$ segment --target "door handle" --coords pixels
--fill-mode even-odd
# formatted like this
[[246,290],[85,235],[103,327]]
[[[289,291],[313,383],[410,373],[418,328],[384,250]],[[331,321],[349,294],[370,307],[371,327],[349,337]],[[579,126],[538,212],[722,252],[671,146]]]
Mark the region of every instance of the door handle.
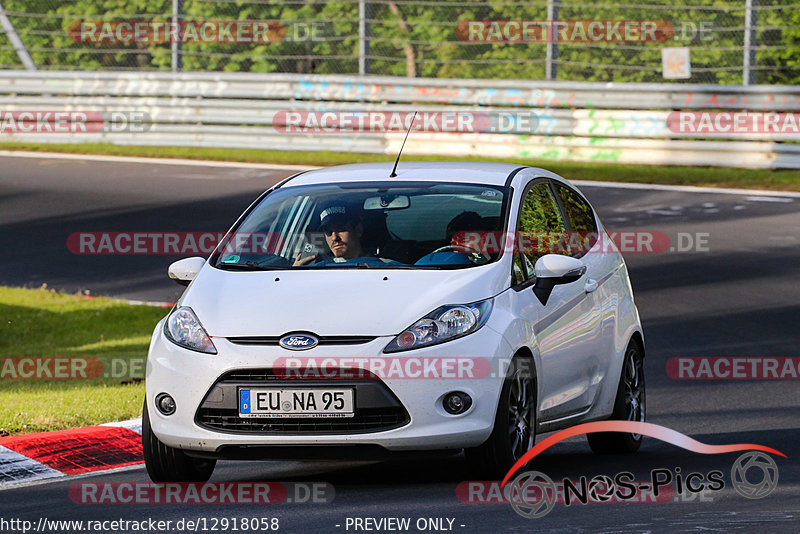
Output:
[[598,283],[596,280],[592,279],[588,279],[584,287],[586,293],[590,293],[595,291],[598,287]]

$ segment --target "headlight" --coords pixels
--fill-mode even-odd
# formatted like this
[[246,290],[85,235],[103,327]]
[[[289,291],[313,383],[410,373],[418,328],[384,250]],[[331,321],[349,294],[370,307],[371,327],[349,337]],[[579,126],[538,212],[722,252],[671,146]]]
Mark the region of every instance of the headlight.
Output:
[[168,317],[165,323],[164,330],[166,337],[179,346],[200,352],[211,354],[217,354],[215,346],[190,307],[182,307],[174,310]]
[[383,353],[390,353],[414,349],[438,344],[467,335],[477,330],[485,324],[491,312],[493,300],[488,299],[473,304],[444,306],[439,308],[421,319],[402,332],[385,347]]

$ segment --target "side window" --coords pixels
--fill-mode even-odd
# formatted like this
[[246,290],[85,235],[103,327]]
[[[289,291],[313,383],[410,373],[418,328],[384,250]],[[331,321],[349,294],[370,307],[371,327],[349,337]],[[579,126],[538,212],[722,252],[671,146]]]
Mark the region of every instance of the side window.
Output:
[[597,228],[593,211],[585,200],[575,192],[561,185],[556,185],[558,192],[571,232],[566,242],[568,254],[575,257],[580,257],[593,247],[597,240]]
[[534,266],[537,260],[552,248],[552,243],[561,239],[567,230],[556,200],[548,183],[543,182],[533,186],[526,194],[521,206],[517,230],[517,249],[513,264],[513,277],[515,283],[520,283],[534,276]]

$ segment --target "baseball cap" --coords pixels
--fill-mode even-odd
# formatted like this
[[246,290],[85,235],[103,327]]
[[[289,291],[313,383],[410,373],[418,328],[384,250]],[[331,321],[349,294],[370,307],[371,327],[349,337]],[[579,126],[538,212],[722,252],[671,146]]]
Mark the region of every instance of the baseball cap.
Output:
[[360,212],[351,204],[340,202],[335,202],[325,206],[320,213],[320,223],[319,227],[323,228],[332,224],[350,222],[354,224],[358,222],[360,218]]

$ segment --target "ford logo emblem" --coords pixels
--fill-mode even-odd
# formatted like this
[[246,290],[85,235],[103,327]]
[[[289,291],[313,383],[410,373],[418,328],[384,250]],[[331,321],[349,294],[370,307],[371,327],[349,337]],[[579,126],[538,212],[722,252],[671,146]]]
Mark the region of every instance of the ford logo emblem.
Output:
[[279,340],[279,345],[284,348],[290,350],[306,350],[317,346],[319,341],[315,336],[304,334],[291,334],[285,336]]

